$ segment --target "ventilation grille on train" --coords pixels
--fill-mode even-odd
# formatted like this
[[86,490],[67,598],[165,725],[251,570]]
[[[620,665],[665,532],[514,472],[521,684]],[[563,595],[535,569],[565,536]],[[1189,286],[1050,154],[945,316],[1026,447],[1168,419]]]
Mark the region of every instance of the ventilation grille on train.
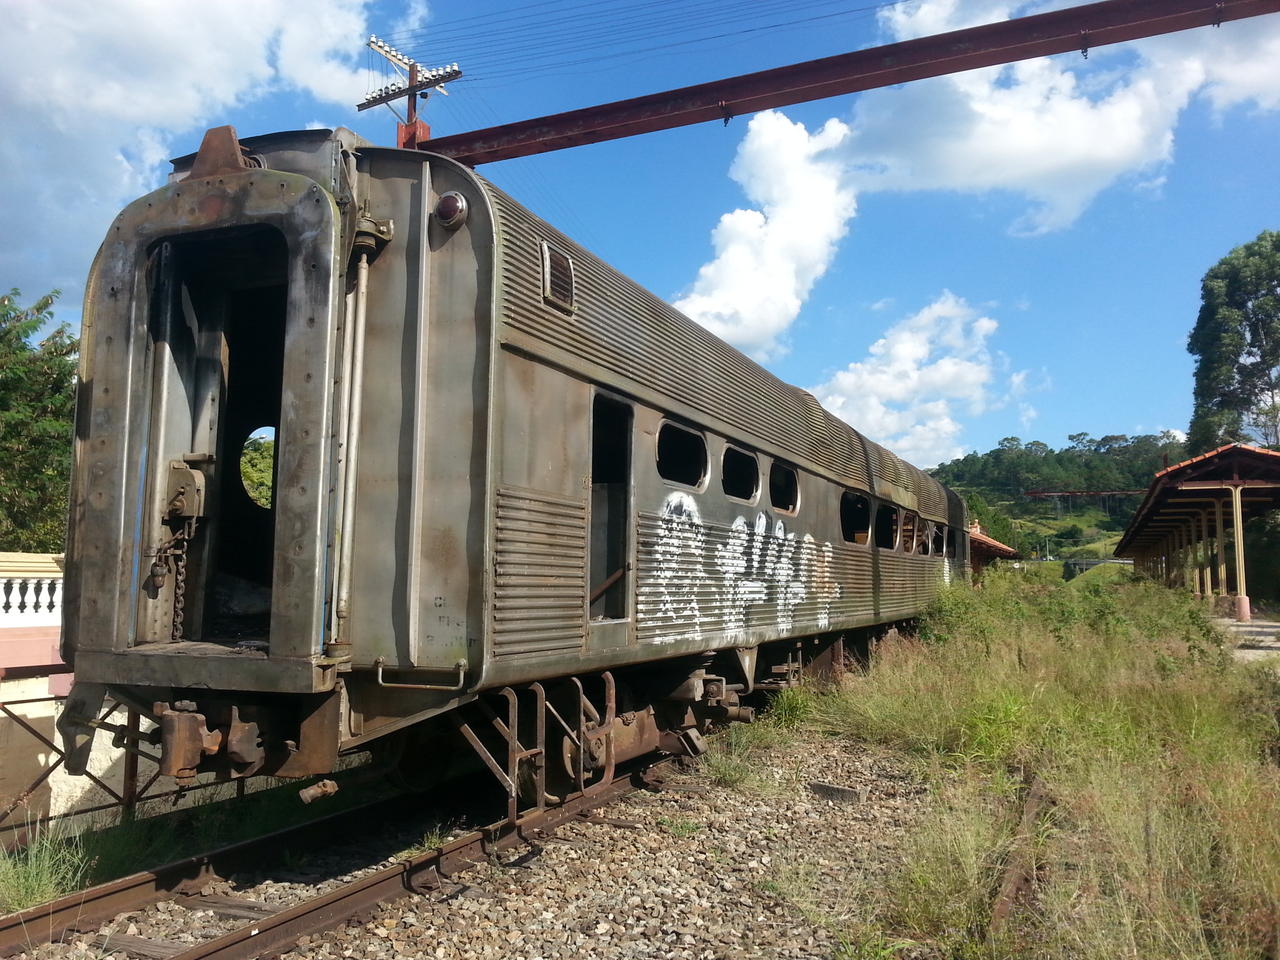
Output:
[[495,517],[493,620],[494,657],[518,656],[532,658],[578,652],[583,648],[586,627],[587,503],[546,492],[506,486],[498,488]]
[[543,261],[543,296],[546,301],[567,311],[572,311],[574,307],[574,279],[572,262],[567,254],[543,241],[542,245]]

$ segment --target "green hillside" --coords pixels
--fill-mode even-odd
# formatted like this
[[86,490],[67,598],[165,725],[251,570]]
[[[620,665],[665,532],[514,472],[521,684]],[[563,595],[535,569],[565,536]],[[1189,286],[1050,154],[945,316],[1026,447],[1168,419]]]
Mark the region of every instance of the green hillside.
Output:
[[1057,450],[1040,441],[1023,442],[1014,436],[1001,441],[998,447],[985,453],[974,453],[941,465],[931,471],[936,478],[964,495],[972,514],[990,535],[1018,549],[1025,557],[1109,557],[1141,500],[1141,495],[1097,494],[1048,499],[1029,497],[1032,492],[1145,490],[1157,471],[1186,457],[1185,447],[1179,436],[1167,431],[1159,435],[1110,435],[1097,439],[1082,433],[1069,436],[1070,445]]

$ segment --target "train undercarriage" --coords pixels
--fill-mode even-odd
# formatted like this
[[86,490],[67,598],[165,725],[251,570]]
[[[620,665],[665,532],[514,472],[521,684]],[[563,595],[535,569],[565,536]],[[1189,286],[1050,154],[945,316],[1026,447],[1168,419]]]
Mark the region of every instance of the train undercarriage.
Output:
[[[161,775],[173,777],[179,787],[193,785],[202,774],[230,780],[264,774],[281,777],[326,777],[299,790],[307,803],[337,791],[339,782],[389,776],[406,789],[430,790],[467,773],[483,772],[505,798],[507,819],[516,824],[574,796],[588,796],[629,769],[660,756],[697,757],[707,749],[707,734],[726,723],[750,721],[773,693],[799,683],[805,675],[830,676],[842,671],[847,660],[862,660],[876,631],[869,630],[774,642],[755,648],[737,648],[485,691],[456,706],[363,743],[372,761],[337,773],[343,751],[340,735],[350,704],[341,685],[333,693],[303,696],[238,695],[198,690],[173,691],[169,700],[135,704],[154,724],[132,730],[94,721],[92,703],[72,702],[63,722],[64,732],[82,736],[96,728],[114,732],[117,745],[157,760]],[[112,688],[113,697],[129,693]]]

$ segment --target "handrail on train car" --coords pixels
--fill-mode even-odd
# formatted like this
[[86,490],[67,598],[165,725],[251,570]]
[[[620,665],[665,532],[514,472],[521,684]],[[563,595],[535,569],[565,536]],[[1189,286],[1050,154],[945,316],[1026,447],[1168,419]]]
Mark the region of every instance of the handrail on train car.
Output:
[[381,687],[388,688],[447,691],[456,692],[465,689],[465,677],[467,666],[466,658],[459,659],[452,668],[457,672],[457,682],[453,685],[448,685],[421,683],[388,682],[383,680],[383,674],[385,658],[379,657],[374,660],[376,684]]

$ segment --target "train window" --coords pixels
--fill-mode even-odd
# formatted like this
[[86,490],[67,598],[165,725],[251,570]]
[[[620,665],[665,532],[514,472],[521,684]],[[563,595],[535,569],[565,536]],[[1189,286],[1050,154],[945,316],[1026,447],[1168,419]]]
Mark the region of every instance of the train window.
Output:
[[840,506],[840,518],[843,537],[847,542],[866,545],[869,538],[872,510],[870,500],[865,496],[846,490],[842,495]]
[[701,435],[670,422],[664,422],[659,429],[657,444],[657,468],[660,476],[665,480],[694,487],[700,486],[706,474],[708,458],[705,441]]
[[875,523],[875,544],[878,548],[891,550],[896,548],[898,540],[898,508],[890,504],[880,504],[876,510]]
[[726,446],[722,460],[722,487],[725,494],[730,497],[747,501],[753,500],[759,487],[759,468],[756,455],[732,446]]
[[545,301],[570,312],[574,309],[574,273],[571,259],[567,254],[544,241],[542,245],[543,285],[543,296]]
[[785,512],[793,512],[797,509],[799,500],[798,477],[795,469],[785,464],[775,461],[771,465],[769,482],[770,492],[770,502],[775,509]]
[[946,530],[945,525],[936,522],[933,526],[932,554],[936,556],[941,556],[945,553]]
[[915,553],[918,545],[918,537],[919,519],[917,514],[913,511],[903,511],[900,543],[902,551],[906,553]]
[[932,525],[922,518],[920,522],[920,528],[918,538],[918,552],[922,555],[928,555],[931,553],[932,535]]
[[950,558],[954,558],[957,556],[958,542],[961,532],[956,529],[948,529],[947,534],[945,555]]

